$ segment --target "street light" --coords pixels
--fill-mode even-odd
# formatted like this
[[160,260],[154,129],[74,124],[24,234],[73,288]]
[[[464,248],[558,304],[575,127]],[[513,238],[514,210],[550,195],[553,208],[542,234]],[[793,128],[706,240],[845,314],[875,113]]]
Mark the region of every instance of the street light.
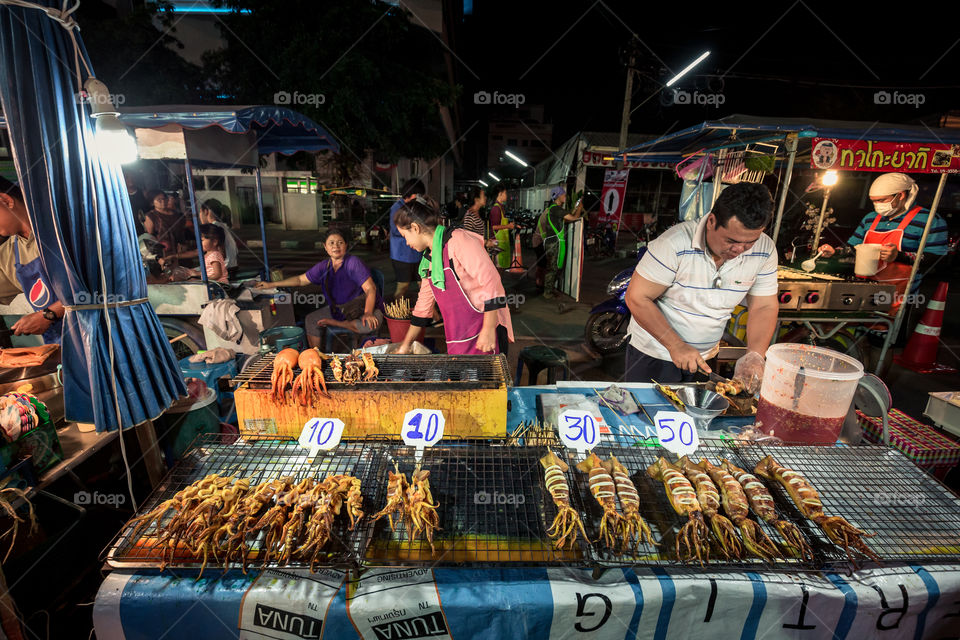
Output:
[[832,187],[838,182],[838,173],[834,170],[827,170],[821,177],[821,182],[825,188],[825,192],[817,224],[812,247],[812,251],[816,252],[818,247],[824,218]]
[[499,182],[500,180],[500,178],[498,177],[493,173],[489,171],[488,170],[488,175],[494,180]]
[[481,179],[478,179],[478,182],[485,187],[488,187],[489,185]]
[[670,80],[666,83],[665,87],[670,87],[703,60],[710,55],[710,51],[706,51],[686,67]]
[[528,167],[529,165],[528,163],[510,151],[505,149],[505,155],[524,167]]

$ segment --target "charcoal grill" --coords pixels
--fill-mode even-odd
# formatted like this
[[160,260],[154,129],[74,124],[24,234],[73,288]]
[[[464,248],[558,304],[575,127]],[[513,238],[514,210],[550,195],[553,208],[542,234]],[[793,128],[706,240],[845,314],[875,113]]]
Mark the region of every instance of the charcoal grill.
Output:
[[274,354],[266,354],[234,379],[236,406],[241,433],[253,436],[298,436],[305,423],[313,417],[340,417],[345,423],[345,437],[369,437],[381,434],[399,434],[405,413],[414,409],[435,409],[443,411],[446,419],[445,433],[472,438],[503,438],[506,434],[506,414],[507,388],[511,383],[505,355],[372,355],[380,373],[376,380],[349,384],[335,381],[330,362],[323,362],[322,370],[331,398],[318,398],[312,407],[301,407],[289,393],[284,402],[275,402],[271,392]]
[[[192,483],[212,473],[249,479],[251,486],[290,475],[296,483],[309,476],[321,481],[329,474],[348,474],[359,478],[364,496],[364,511],[370,513],[375,506],[368,497],[378,483],[374,474],[381,465],[377,459],[381,452],[367,443],[342,443],[335,451],[319,453],[311,462],[307,454],[295,441],[254,439],[247,440],[224,434],[203,434],[140,508],[139,514],[146,513]],[[132,536],[132,527],[128,523],[107,549],[106,558],[109,565],[116,568],[152,568],[161,566],[161,549],[157,544],[153,525]],[[321,561],[324,566],[354,567],[362,555],[366,538],[360,530],[349,531],[347,515],[342,511],[335,521],[332,538]],[[201,561],[191,557],[177,555],[167,567],[200,568]],[[263,536],[263,532],[256,538],[248,538],[247,543],[253,552],[259,551]],[[224,566],[221,560],[210,557],[206,570],[211,571]],[[308,566],[302,562],[294,560],[283,566],[294,568]],[[250,566],[258,567],[263,564],[251,558]],[[266,567],[278,567],[274,561]]]

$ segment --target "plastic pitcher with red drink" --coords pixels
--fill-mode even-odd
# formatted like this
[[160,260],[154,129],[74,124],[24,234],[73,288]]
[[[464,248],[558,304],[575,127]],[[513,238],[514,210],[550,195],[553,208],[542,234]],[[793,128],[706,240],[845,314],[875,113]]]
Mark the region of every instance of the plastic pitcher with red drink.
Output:
[[830,349],[801,344],[775,344],[768,349],[756,418],[756,424],[759,431],[779,438],[787,443],[814,444],[833,444],[837,441],[859,380],[863,375],[863,365],[854,358]]

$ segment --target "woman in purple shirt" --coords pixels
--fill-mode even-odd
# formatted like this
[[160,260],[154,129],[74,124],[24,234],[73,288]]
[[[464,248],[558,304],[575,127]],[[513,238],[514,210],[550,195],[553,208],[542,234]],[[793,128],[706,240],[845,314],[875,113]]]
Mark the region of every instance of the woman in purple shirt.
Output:
[[367,334],[376,330],[383,321],[383,303],[369,270],[360,258],[348,253],[346,240],[341,230],[329,230],[323,242],[329,258],[318,263],[303,274],[275,282],[259,282],[257,288],[306,286],[311,284],[321,285],[327,305],[307,315],[304,326],[311,347],[322,347],[325,327],[340,327],[358,334]]

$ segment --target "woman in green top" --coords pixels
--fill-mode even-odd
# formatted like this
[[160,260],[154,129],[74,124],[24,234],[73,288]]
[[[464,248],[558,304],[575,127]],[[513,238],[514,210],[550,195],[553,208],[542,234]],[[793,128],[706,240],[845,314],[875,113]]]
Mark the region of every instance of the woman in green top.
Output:
[[515,224],[506,218],[505,204],[507,197],[507,186],[497,185],[494,189],[494,204],[489,213],[489,223],[500,250],[495,260],[499,268],[506,269],[510,267],[511,260],[510,231],[515,228]]

